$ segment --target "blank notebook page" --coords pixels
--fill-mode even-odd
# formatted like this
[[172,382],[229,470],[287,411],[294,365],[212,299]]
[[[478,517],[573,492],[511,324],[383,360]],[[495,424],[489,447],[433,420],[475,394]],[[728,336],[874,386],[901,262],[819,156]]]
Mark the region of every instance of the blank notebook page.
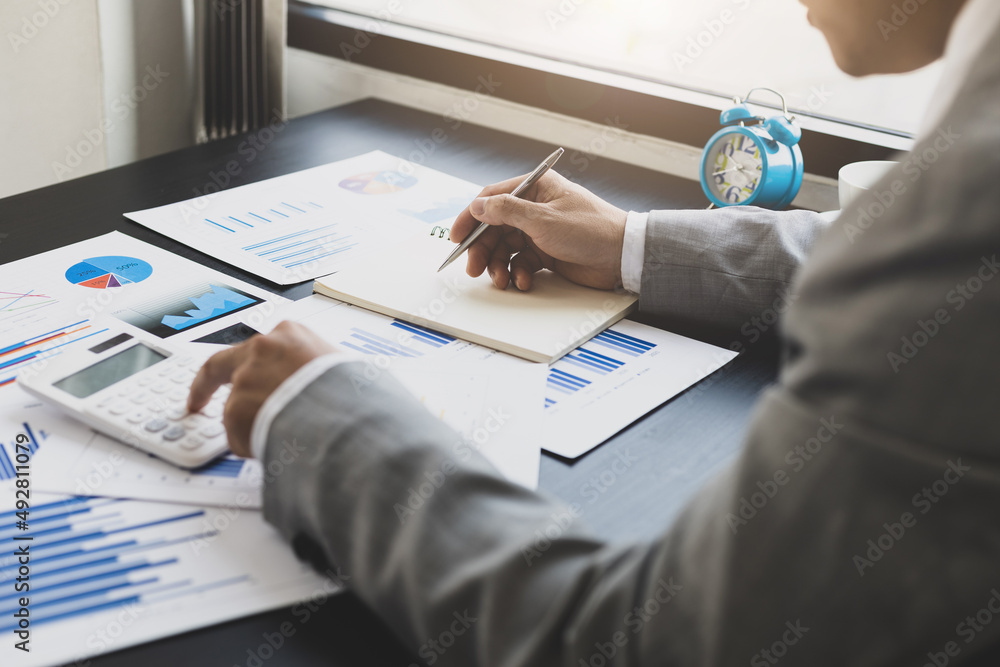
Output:
[[486,274],[476,279],[465,274],[466,258],[461,257],[439,274],[436,270],[456,245],[435,235],[422,235],[373,254],[337,273],[317,279],[314,286],[315,292],[459,338],[533,361],[550,363],[624,317],[635,307],[637,297],[631,294],[597,290],[576,285],[548,270],[536,274],[533,289],[523,293],[512,286],[505,290],[497,289]]

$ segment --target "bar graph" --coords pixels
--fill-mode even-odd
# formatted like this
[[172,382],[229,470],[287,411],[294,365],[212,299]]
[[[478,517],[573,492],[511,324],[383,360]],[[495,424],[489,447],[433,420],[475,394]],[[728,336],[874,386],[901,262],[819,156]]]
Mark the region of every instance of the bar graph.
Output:
[[[13,536],[29,538],[31,558],[31,610],[33,626],[80,617],[129,605],[145,605],[233,585],[247,580],[249,576],[194,577],[190,571],[180,572],[180,561],[191,553],[187,543],[213,537],[217,531],[204,529],[205,510],[143,504],[113,499],[75,497],[32,506],[29,530],[18,529],[14,510],[0,513],[0,540],[9,542]],[[5,587],[0,593],[0,633],[12,631],[17,624],[13,614],[19,606],[13,587]],[[0,556],[0,580],[9,581],[16,577],[19,563],[14,555]],[[140,504],[146,511],[135,511]]]
[[[6,443],[0,442],[0,482],[14,478],[16,474],[15,464],[17,451],[14,442],[10,442]],[[28,423],[24,422],[22,426],[24,434],[29,438],[27,445],[29,456],[33,455],[39,448],[39,441],[36,437],[34,431]],[[43,431],[39,432],[43,440],[47,436]]]
[[559,403],[560,397],[571,396],[592,386],[602,378],[626,366],[630,359],[638,358],[656,348],[656,344],[609,328],[566,355],[551,367],[547,380],[548,395],[545,404],[546,409]]
[[[432,330],[398,320],[394,320],[388,325],[396,331],[395,340],[359,327],[352,327],[345,339],[341,340],[340,344],[354,351],[368,355],[381,355],[400,358],[414,358],[424,356],[424,350],[440,349],[454,342],[457,339]],[[411,346],[410,342],[421,344]]]
[[274,237],[243,247],[244,251],[288,269],[307,263],[345,252],[356,246],[350,234],[337,234],[337,223],[315,227]]
[[190,472],[195,475],[211,477],[218,477],[232,479],[238,479],[248,461],[232,455],[228,455]]
[[293,269],[303,264],[328,258],[348,251],[357,245],[352,234],[339,232],[340,222],[332,222],[323,205],[311,200],[287,199],[250,206],[248,210],[213,214],[203,219],[206,226],[221,235],[238,237],[246,232],[246,245],[239,246],[242,251],[262,260],[272,263],[284,269]]
[[235,234],[241,231],[280,222],[316,210],[323,210],[323,205],[310,201],[298,201],[294,204],[284,201],[276,201],[256,207],[253,211],[249,210],[241,211],[204,218],[204,222],[214,230],[219,230],[231,234]]
[[16,380],[17,373],[32,364],[62,353],[66,347],[81,341],[106,332],[107,328],[96,329],[89,320],[81,320],[71,324],[44,332],[35,336],[0,347],[0,387],[11,384]]

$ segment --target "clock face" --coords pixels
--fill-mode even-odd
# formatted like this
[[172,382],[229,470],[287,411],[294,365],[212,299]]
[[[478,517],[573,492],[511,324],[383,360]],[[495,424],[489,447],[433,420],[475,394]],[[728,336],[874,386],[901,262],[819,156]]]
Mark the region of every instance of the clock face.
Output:
[[705,164],[705,179],[718,199],[729,204],[741,204],[752,196],[759,186],[763,168],[763,161],[759,147],[753,139],[741,133],[734,133],[722,136],[711,148]]

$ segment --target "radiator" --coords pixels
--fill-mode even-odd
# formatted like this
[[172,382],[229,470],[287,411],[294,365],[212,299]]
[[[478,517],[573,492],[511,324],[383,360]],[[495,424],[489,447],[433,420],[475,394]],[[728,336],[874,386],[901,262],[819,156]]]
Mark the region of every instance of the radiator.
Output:
[[258,129],[285,117],[284,53],[286,40],[287,18],[286,0],[194,0],[196,47],[196,66],[198,81],[198,102],[196,108],[196,139],[201,143]]

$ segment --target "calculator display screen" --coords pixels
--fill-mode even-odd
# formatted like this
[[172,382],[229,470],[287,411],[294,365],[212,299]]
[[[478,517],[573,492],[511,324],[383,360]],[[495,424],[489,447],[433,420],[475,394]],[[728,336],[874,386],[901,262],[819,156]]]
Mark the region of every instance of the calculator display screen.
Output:
[[139,344],[103,360],[96,364],[56,382],[54,386],[78,398],[85,398],[119,381],[129,377],[167,358],[166,356],[142,344]]

